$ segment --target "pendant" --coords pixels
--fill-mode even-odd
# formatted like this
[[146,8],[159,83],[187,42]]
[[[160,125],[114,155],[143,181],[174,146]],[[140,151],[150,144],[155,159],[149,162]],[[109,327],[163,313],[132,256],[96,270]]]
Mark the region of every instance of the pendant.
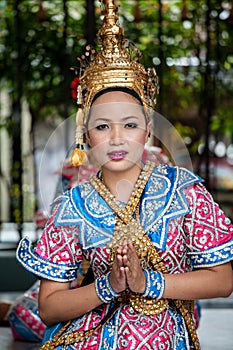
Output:
[[136,251],[138,256],[141,261],[146,258],[148,254],[147,247],[148,249],[148,244],[146,237],[145,232],[140,223],[138,219],[137,219],[132,218],[131,221],[126,224],[121,222],[117,222],[115,227],[114,234],[112,241],[109,243],[109,247],[111,250],[111,261],[113,261],[115,257],[117,248],[122,245],[125,241],[129,242],[133,242],[132,243]]

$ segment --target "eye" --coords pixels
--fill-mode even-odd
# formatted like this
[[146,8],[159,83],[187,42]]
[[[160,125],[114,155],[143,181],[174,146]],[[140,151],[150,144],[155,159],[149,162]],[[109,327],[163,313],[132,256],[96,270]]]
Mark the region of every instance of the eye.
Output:
[[137,123],[133,122],[127,122],[129,123],[125,124],[125,127],[127,128],[134,129],[132,128],[137,128],[138,124],[137,126]]
[[108,124],[104,123],[102,124],[100,124],[96,126],[96,129],[99,130],[104,130],[109,128]]

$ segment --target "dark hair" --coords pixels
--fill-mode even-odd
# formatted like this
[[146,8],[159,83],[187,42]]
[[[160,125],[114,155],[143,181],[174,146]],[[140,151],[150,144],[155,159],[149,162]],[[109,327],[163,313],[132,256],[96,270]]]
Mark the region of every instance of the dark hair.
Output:
[[140,97],[135,91],[128,88],[122,87],[114,87],[110,88],[107,88],[103,90],[102,90],[95,95],[92,101],[92,105],[94,103],[97,98],[104,94],[109,92],[120,91],[128,94],[132,96],[138,100],[141,105],[143,105],[142,101]]

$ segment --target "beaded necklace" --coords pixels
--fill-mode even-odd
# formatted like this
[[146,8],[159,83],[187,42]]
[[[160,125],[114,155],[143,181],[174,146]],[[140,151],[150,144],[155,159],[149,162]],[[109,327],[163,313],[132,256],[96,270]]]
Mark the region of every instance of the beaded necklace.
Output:
[[[116,216],[116,221],[114,233],[112,241],[109,245],[110,249],[110,266],[111,268],[116,255],[116,250],[123,241],[127,240],[132,242],[136,250],[141,263],[142,267],[148,265],[155,271],[166,272],[166,268],[163,264],[159,255],[152,242],[146,234],[140,223],[139,216],[139,205],[141,196],[152,173],[155,165],[151,162],[147,162],[144,166],[137,180],[133,191],[125,207],[119,203],[99,177],[93,176],[90,181],[91,184],[94,188],[114,212]],[[129,291],[122,293],[118,300],[122,302],[128,303],[133,307],[135,311],[149,315],[158,314],[169,307],[168,300],[164,299],[156,300],[143,297],[138,293]]]
[[[91,184],[113,210],[116,216],[116,224],[113,239],[110,245],[110,267],[114,260],[117,248],[122,241],[130,239],[134,245],[142,264],[145,263],[155,271],[159,271],[163,273],[168,273],[166,268],[152,242],[146,234],[141,226],[139,219],[139,204],[142,193],[154,168],[154,163],[147,162],[141,172],[126,207],[122,206],[111,193],[97,176],[93,176],[90,181]],[[103,326],[113,315],[123,303],[128,303],[133,307],[135,311],[149,315],[159,314],[173,303],[175,309],[179,310],[184,319],[195,349],[200,350],[200,345],[192,317],[190,313],[193,303],[189,301],[177,300],[169,301],[165,299],[156,300],[143,297],[138,293],[129,292],[131,293],[122,293],[113,309],[97,326],[90,330],[78,332],[79,331],[73,331],[66,334],[63,334],[73,320],[68,321],[54,337],[54,338],[46,342],[40,349],[43,350],[51,350],[60,345],[68,345],[77,343],[86,339]]]
[[[112,266],[116,253],[116,248],[125,240],[131,240],[141,261],[142,266],[145,263],[155,271],[159,271],[163,273],[168,273],[168,271],[152,242],[147,235],[141,226],[139,219],[139,204],[142,193],[154,169],[154,163],[148,161],[145,165],[140,174],[127,204],[126,207],[122,206],[111,193],[98,176],[93,176],[90,181],[91,184],[114,212],[116,216],[116,221],[113,239],[109,245],[110,247],[110,267]],[[195,349],[200,350],[200,345],[191,313],[193,306],[193,301],[185,300],[175,300],[159,299],[159,300],[143,297],[138,293],[130,292],[129,294],[123,293],[118,299],[119,302],[124,303],[128,303],[133,307],[135,311],[149,315],[159,314],[170,306],[173,305],[181,314],[184,319]]]

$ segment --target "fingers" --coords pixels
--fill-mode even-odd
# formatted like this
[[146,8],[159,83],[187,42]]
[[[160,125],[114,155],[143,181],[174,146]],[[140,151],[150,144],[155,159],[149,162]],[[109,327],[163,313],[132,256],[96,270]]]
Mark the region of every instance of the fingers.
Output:
[[123,264],[126,268],[127,265],[129,268],[130,269],[134,268],[134,264],[139,265],[140,265],[140,262],[138,256],[134,247],[132,243],[133,242],[124,242],[124,244],[122,247],[122,258]]
[[146,284],[145,277],[143,271],[141,267],[141,263],[136,251],[132,243],[133,242],[124,241],[121,246],[117,248],[115,260],[114,260],[111,274],[110,279],[111,284],[113,288],[116,292],[120,292],[128,288],[134,292],[143,293],[145,289],[145,282]]
[[133,242],[129,242],[125,241],[119,248],[117,251],[118,255],[122,254],[121,255],[121,256],[122,257],[118,256],[121,267],[124,271],[127,287],[128,285],[129,289],[135,292],[143,293],[145,289],[145,277],[143,271],[141,267],[140,259],[139,259],[136,251],[132,243]]
[[117,252],[115,259],[113,263],[112,269],[110,277],[110,282],[112,287],[117,293],[121,292],[125,290],[127,286],[126,277],[124,269],[123,261],[123,257],[121,254],[121,249],[118,249]]

